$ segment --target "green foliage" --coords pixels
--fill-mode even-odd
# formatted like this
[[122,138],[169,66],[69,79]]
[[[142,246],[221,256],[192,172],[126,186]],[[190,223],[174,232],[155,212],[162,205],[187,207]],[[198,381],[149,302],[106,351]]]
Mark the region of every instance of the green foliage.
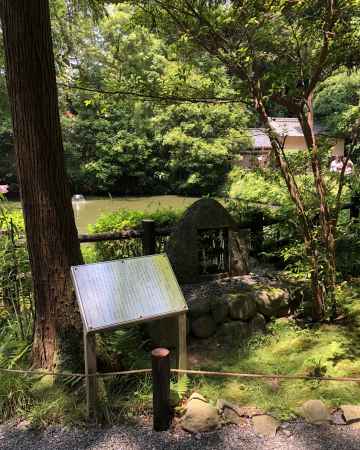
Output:
[[[181,215],[181,211],[170,210],[161,210],[151,213],[147,213],[139,211],[122,210],[118,212],[102,215],[98,220],[95,225],[90,226],[91,233],[99,233],[117,231],[125,231],[129,229],[140,229],[142,220],[147,219],[154,219],[158,227],[165,227],[174,225]],[[95,244],[96,258],[98,261],[118,259],[126,257],[142,256],[142,244],[140,239],[130,239],[132,240],[114,241],[100,242]],[[164,241],[162,238],[158,238],[157,246],[159,251],[163,251]]]
[[360,263],[359,259],[360,249],[360,226],[358,222],[351,222],[347,221],[340,224],[339,229],[338,236],[336,240],[337,269],[343,278],[354,277],[360,276]]
[[249,140],[244,130],[246,122],[242,109],[225,105],[210,106],[182,104],[170,106],[155,116],[152,122],[155,129],[155,141],[168,157],[168,164],[163,169],[163,178],[167,178],[170,185],[174,187],[176,192],[193,195],[217,192],[224,183],[231,164],[232,155],[249,145]]
[[291,204],[285,183],[282,178],[280,173],[273,170],[265,171],[255,170],[251,171],[237,167],[232,170],[229,177],[230,183],[229,194],[230,198],[242,200],[256,204],[271,207],[272,206],[285,208],[286,206],[289,208]]
[[34,383],[31,389],[31,394],[33,402],[26,412],[25,416],[33,428],[44,428],[51,425],[65,425],[76,426],[84,424],[86,420],[86,411],[84,399],[84,392],[78,392],[72,393],[64,387],[54,385],[50,381],[50,386],[47,386],[41,383]]
[[24,414],[24,412],[28,410],[32,403],[31,388],[31,380],[28,378],[11,374],[0,373],[0,422],[5,421],[15,416],[20,416]]
[[[8,343],[10,347],[19,343],[20,347],[18,352],[22,353],[22,346],[26,347],[26,343],[32,333],[32,323],[33,319],[32,302],[32,288],[28,255],[25,243],[19,244],[19,237],[24,231],[24,225],[22,215],[18,210],[11,211],[4,207],[0,210],[0,228],[6,232],[0,238],[0,284],[1,288],[0,303],[2,307],[0,310],[0,323],[2,323],[2,328],[1,333],[7,333],[2,336],[9,338]],[[0,365],[2,358],[0,350]]]
[[[338,296],[348,309],[349,319],[352,313],[352,320],[344,326],[336,325],[323,325],[312,328],[300,327],[290,320],[278,319],[269,327],[269,334],[252,338],[246,343],[237,343],[230,353],[213,346],[199,347],[197,352],[198,362],[195,367],[202,370],[216,370],[237,372],[291,375],[334,376],[352,376],[356,377],[360,375],[358,336],[357,324],[359,316],[358,304],[359,286],[343,287]],[[336,407],[343,403],[357,404],[360,400],[360,389],[357,383],[348,383],[293,380],[280,380],[276,382],[226,378],[219,381],[217,378],[206,377],[195,379],[192,388],[197,390],[210,399],[223,398],[241,405],[255,405],[283,420],[287,420],[296,416],[297,409],[305,400],[317,398],[324,400],[328,405]]]
[[[72,93],[71,104],[78,114],[71,120],[64,120],[65,139],[71,179],[83,191],[111,192],[120,194],[131,193],[182,193],[199,195],[218,192],[229,168],[229,159],[234,148],[242,146],[247,139],[241,130],[246,123],[248,114],[240,105],[206,105],[189,103],[178,105],[131,99],[130,95],[107,97],[95,94],[80,93]],[[161,97],[200,97],[215,96],[230,92],[230,82],[222,66],[206,57],[183,59],[176,46],[148,30],[143,25],[134,23],[131,10],[128,6],[111,7],[109,16],[99,22],[96,39],[90,26],[83,26],[84,37],[81,41],[81,55],[77,62],[75,77],[82,83],[91,83],[109,91],[128,90]],[[90,45],[84,46],[84,39]]]
[[359,116],[360,98],[360,73],[356,71],[352,73],[341,72],[331,77],[322,83],[317,91],[314,104],[315,112],[319,120],[322,121],[332,135],[349,136],[351,129]]

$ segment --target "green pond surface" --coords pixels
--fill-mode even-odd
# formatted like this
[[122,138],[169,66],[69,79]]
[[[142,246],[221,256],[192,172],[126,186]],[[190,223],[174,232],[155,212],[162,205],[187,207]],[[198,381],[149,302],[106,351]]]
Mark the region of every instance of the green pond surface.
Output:
[[[172,195],[166,195],[162,196],[136,197],[115,197],[111,199],[108,197],[85,197],[85,201],[73,202],[73,206],[77,227],[80,234],[88,232],[88,225],[95,223],[101,214],[113,212],[122,209],[135,210],[139,210],[147,212],[153,212],[159,209],[167,208],[180,209],[185,209],[197,200],[197,198],[189,197],[184,197]],[[21,207],[19,202],[8,202],[14,207]]]

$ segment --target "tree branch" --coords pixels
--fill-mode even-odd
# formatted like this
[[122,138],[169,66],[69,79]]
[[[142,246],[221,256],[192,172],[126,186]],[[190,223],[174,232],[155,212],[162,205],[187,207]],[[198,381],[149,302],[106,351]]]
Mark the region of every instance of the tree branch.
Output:
[[253,106],[251,102],[238,98],[224,97],[209,97],[201,98],[193,97],[171,96],[163,96],[159,95],[142,93],[133,91],[127,91],[121,90],[115,91],[111,91],[100,89],[90,88],[82,86],[63,83],[58,83],[57,85],[65,89],[74,90],[78,90],[86,92],[97,93],[105,95],[114,95],[126,96],[134,98],[138,98],[146,100],[161,101],[177,103],[194,103],[217,104],[239,103],[251,107]]

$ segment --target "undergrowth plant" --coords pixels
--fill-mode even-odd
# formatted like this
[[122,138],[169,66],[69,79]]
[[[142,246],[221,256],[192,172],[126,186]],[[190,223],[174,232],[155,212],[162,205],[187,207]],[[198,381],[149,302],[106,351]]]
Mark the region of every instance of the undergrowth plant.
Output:
[[[148,213],[141,211],[137,211],[123,210],[108,214],[104,214],[99,218],[95,224],[89,227],[90,233],[118,232],[133,229],[137,230],[141,228],[141,222],[145,219],[153,219],[158,227],[164,227],[173,226],[180,218],[183,211],[171,209],[162,209],[152,213]],[[141,239],[126,240],[101,242],[95,244],[96,261],[101,261],[119,259],[129,257],[142,256],[142,246]],[[161,237],[157,237],[157,251],[161,253],[164,249],[165,240]]]

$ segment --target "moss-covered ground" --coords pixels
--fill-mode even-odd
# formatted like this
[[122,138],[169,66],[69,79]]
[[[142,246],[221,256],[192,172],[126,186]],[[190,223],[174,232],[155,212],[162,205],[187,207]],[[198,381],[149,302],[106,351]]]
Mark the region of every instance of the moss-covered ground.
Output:
[[[215,341],[199,341],[191,347],[190,358],[193,368],[204,370],[281,375],[301,375],[343,377],[360,377],[360,286],[356,284],[350,285],[344,284],[339,291],[339,298],[344,314],[339,323],[314,325],[301,323],[285,318],[275,320],[270,324],[267,335],[255,336],[246,342],[233,342],[232,348],[224,348]],[[301,403],[309,399],[321,399],[330,406],[336,407],[341,404],[360,404],[360,383],[356,382],[287,380],[255,380],[227,378],[204,377],[193,380],[194,387],[210,399],[223,398],[241,405],[254,405],[283,419],[288,419],[296,415],[296,410]]]
[[[250,340],[232,343],[231,347],[225,347],[214,337],[207,340],[189,341],[189,368],[204,370],[270,374],[328,376],[341,377],[348,376],[360,378],[360,283],[343,284],[338,296],[342,311],[342,315],[337,323],[326,323],[315,325],[298,322],[288,317],[272,321],[265,335],[253,336]],[[214,403],[219,397],[240,405],[253,405],[282,419],[289,419],[295,416],[297,407],[308,399],[321,399],[332,408],[342,404],[360,404],[360,382],[351,382],[288,380],[258,380],[206,376],[189,376],[187,380],[183,379],[180,384],[173,383],[172,387],[178,398],[185,398],[195,389]],[[35,426],[45,426],[50,423],[81,424],[85,422],[85,392],[83,383],[75,378],[66,380],[62,385],[54,384],[52,377],[32,378],[21,375],[0,374],[0,421],[15,417],[27,419]],[[151,412],[151,377],[142,375],[112,378],[100,383],[101,400],[99,406],[100,419],[104,422],[113,423],[123,419],[131,419],[140,414]],[[149,347],[139,330],[112,334],[99,342],[100,362],[99,370],[114,370],[120,361],[123,368],[142,368],[150,366]]]

